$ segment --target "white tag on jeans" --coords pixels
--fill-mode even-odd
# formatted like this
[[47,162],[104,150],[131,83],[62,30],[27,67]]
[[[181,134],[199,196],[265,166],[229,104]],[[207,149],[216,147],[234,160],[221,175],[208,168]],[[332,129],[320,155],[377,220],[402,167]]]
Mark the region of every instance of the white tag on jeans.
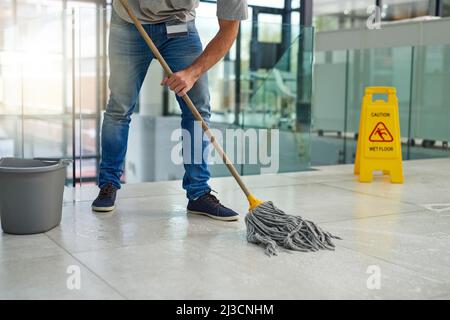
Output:
[[186,36],[188,33],[188,28],[187,23],[185,23],[177,21],[171,21],[166,23],[166,29],[168,38],[169,37],[177,37]]

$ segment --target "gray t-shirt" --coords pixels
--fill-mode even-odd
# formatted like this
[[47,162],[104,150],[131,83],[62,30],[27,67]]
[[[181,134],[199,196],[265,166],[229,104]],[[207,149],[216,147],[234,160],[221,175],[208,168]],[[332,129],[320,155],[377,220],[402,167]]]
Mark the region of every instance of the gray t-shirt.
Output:
[[[195,10],[199,4],[199,0],[128,0],[128,3],[133,12],[140,21],[145,24],[152,24],[175,20],[184,21],[186,22],[195,19]],[[247,8],[247,0],[217,0],[217,16],[219,19],[230,20],[246,20],[248,15]],[[113,0],[113,6],[117,14],[123,19],[129,22],[132,22],[119,0]]]

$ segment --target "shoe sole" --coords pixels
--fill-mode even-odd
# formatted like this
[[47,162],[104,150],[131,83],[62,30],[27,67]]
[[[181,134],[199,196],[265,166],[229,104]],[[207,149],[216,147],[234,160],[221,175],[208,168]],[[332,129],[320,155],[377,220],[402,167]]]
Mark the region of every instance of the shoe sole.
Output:
[[225,217],[221,217],[212,215],[207,213],[195,211],[187,210],[187,211],[189,214],[200,215],[206,216],[213,219],[223,221],[237,221],[239,220],[239,216]]
[[93,211],[100,212],[109,212],[114,210],[115,208],[115,206],[107,207],[99,207],[93,206],[91,207]]

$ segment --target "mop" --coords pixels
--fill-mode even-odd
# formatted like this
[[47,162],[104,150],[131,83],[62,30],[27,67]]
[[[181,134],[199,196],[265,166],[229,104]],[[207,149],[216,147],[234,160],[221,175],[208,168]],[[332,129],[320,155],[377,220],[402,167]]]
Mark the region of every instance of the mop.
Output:
[[[187,106],[194,116],[196,120],[200,122],[203,130],[220,156],[230,172],[246,196],[249,203],[249,211],[245,217],[245,221],[247,229],[247,241],[265,247],[265,253],[270,256],[276,255],[279,249],[307,252],[316,251],[323,249],[334,250],[334,245],[331,239],[340,239],[340,238],[324,231],[311,221],[305,220],[299,216],[288,215],[278,208],[270,201],[265,202],[256,198],[250,191],[244,183],[238,172],[222,148],[218,143],[192,101],[187,94],[182,97]],[[168,65],[151,39],[142,26],[140,22],[133,13],[126,0],[119,0],[134,23],[139,32],[146,42],[151,50],[154,56],[160,63],[165,73],[170,77],[173,73]]]

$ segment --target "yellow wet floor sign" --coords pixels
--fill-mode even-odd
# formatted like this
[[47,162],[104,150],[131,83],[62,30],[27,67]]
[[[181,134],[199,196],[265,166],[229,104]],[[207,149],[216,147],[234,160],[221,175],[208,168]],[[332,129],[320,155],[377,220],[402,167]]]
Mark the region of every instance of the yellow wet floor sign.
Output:
[[[367,87],[363,98],[355,162],[354,172],[359,175],[359,182],[371,182],[373,179],[373,171],[379,170],[389,175],[392,183],[403,183],[402,156],[398,104],[396,93],[396,89],[392,87]],[[374,94],[382,94],[387,95],[387,101],[381,100],[373,100]]]

